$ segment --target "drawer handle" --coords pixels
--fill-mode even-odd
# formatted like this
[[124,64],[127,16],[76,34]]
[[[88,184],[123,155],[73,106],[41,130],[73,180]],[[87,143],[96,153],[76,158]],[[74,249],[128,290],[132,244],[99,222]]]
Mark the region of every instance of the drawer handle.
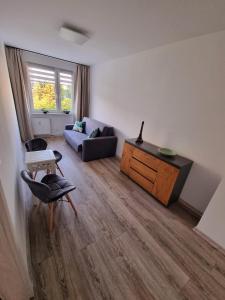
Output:
[[129,168],[131,169],[147,180],[152,183],[154,184],[154,181],[151,180],[142,174],[138,171],[132,167]]
[[145,163],[134,156],[132,156],[132,158],[141,163],[147,167],[151,169],[156,172],[158,172],[158,170],[153,168],[153,167],[150,166]]

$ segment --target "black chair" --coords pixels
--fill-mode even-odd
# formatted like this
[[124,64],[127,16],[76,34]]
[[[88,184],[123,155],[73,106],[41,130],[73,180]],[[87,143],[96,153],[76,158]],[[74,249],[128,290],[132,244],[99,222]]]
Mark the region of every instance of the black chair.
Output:
[[[27,151],[30,152],[35,151],[46,150],[48,145],[46,141],[44,139],[40,138],[36,138],[29,140],[25,142],[25,146]],[[58,163],[62,158],[62,154],[56,150],[53,151],[53,152],[55,156],[56,164],[57,169],[58,169],[62,176],[64,176],[64,175],[58,164]],[[35,179],[37,172],[36,172],[34,176],[34,180]]]
[[[49,210],[48,220],[49,226],[49,231],[52,232],[54,224],[54,203],[56,208],[58,199],[59,200],[68,202],[71,206],[77,218],[77,212],[75,207],[68,193],[77,188],[63,177],[61,177],[55,174],[51,174],[45,175],[42,179],[40,183],[32,179],[32,175],[30,171],[23,170],[21,172],[21,176],[28,185],[33,194],[42,202],[48,204]],[[63,199],[63,196],[65,196],[66,200]]]
[[44,139],[40,138],[36,138],[29,140],[25,142],[25,145],[27,152],[37,151],[42,150],[46,150],[47,146],[47,142]]

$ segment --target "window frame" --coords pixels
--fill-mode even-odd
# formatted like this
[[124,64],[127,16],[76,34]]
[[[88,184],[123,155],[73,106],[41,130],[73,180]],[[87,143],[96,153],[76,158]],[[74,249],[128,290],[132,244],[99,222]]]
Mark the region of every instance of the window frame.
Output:
[[34,109],[34,105],[32,91],[32,87],[29,72],[29,67],[40,68],[47,71],[54,71],[55,73],[55,91],[56,109],[54,110],[49,110],[48,113],[51,114],[64,114],[61,108],[61,101],[60,80],[60,73],[66,73],[71,75],[72,83],[72,93],[71,97],[72,101],[72,106],[70,112],[73,111],[74,107],[74,72],[70,70],[65,69],[51,66],[28,62],[27,65],[27,73],[29,89],[29,98],[32,115],[33,114],[43,113],[42,110]]

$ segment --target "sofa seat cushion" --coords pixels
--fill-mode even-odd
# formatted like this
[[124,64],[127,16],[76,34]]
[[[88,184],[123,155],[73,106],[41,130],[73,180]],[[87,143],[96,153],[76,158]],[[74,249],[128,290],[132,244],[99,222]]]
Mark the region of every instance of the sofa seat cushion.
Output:
[[88,136],[86,134],[82,133],[72,130],[64,130],[64,136],[66,140],[77,152],[82,150],[82,144],[83,140],[88,138]]

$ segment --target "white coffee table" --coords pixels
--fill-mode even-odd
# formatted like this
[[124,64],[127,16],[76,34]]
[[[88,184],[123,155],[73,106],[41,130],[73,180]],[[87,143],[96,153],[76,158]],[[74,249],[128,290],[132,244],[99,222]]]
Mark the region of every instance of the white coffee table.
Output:
[[33,174],[33,172],[37,173],[37,171],[42,170],[46,170],[52,173],[56,173],[55,156],[52,150],[43,150],[39,151],[25,152],[25,163],[30,172]]

